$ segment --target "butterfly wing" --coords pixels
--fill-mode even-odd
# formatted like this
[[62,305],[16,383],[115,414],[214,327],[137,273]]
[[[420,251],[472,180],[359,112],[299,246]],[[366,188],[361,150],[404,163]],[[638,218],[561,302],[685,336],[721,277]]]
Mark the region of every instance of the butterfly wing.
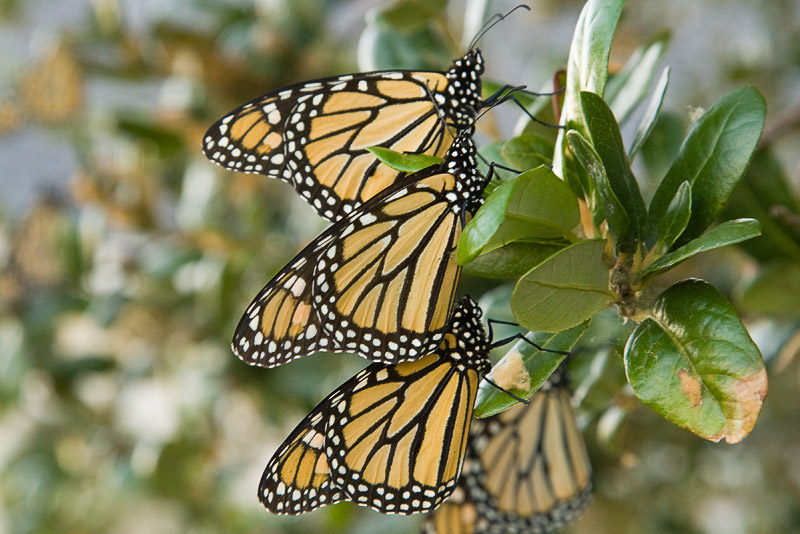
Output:
[[268,464],[262,478],[259,488],[259,499],[268,510],[278,514],[297,514],[311,511],[321,506],[342,501],[342,492],[331,484],[331,473],[324,447],[324,440],[326,416],[330,411],[330,403],[327,398],[305,418],[279,448]]
[[350,219],[315,270],[315,296],[324,329],[335,337],[342,350],[358,353],[374,361],[390,363],[416,359],[436,348],[446,325],[460,271],[453,258],[453,252],[461,232],[461,224],[447,196],[454,189],[454,178],[447,173],[439,172],[385,196],[366,215]]
[[[463,486],[460,482],[449,498],[438,508],[427,515],[422,526],[422,533],[427,534],[475,534],[485,529],[485,525],[478,525],[479,518],[474,503],[466,494]],[[469,459],[464,462],[464,470],[469,469]]]
[[[384,513],[410,514],[434,509],[453,492],[462,466],[478,382],[489,366],[485,335],[477,320],[461,306],[456,312],[449,332],[437,351],[416,361],[389,366],[372,364],[337,389],[315,408],[280,448],[266,468],[259,491],[261,501],[271,512],[297,514],[340,500],[349,500]],[[471,336],[458,335],[465,322]]]
[[392,363],[416,359],[435,350],[443,335],[460,270],[451,255],[461,231],[461,224],[449,196],[455,187],[454,176],[434,169],[416,174],[379,195],[327,229],[269,282],[253,301],[238,325],[232,344],[234,352],[247,363],[267,367],[280,365],[300,356],[320,350],[335,352],[355,352],[373,361]]
[[361,378],[350,398],[343,396],[334,402],[333,409],[341,415],[327,429],[334,483],[343,489],[347,499],[384,513],[410,514],[434,509],[453,491],[464,457],[467,436],[479,378],[475,369],[464,373],[457,372],[452,362],[430,354],[417,361],[379,368]]
[[566,387],[557,382],[547,384],[531,397],[531,406],[520,404],[494,417],[475,421],[471,430],[467,458],[459,486],[463,496],[460,502],[447,501],[443,507],[427,518],[423,530],[428,533],[472,532],[476,534],[499,532],[549,532],[559,529],[579,515],[591,497],[591,468],[583,439],[577,425]]
[[333,350],[330,337],[324,335],[316,312],[313,308],[312,283],[316,258],[323,256],[332,239],[324,234],[300,253],[263,288],[247,308],[236,329],[232,344],[233,352],[246,363],[263,367],[274,367],[306,354],[310,354],[319,350]]
[[445,73],[400,71],[355,74],[297,84],[263,96],[238,108],[212,125],[204,136],[203,151],[209,159],[231,170],[263,174],[287,181],[309,202],[320,215],[330,220],[337,220],[379,192],[395,183],[404,174],[383,165],[365,148],[378,145],[398,152],[419,153],[442,156],[449,147],[453,139],[438,112],[432,96],[446,94],[450,83]]

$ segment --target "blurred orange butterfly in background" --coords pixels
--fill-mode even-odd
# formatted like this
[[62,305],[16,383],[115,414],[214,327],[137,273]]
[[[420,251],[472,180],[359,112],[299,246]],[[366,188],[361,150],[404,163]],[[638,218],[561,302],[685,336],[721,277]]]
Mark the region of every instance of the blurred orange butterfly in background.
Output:
[[530,399],[530,405],[518,404],[497,415],[474,421],[470,431],[464,468],[453,495],[437,510],[428,516],[423,526],[424,534],[504,534],[543,533],[558,530],[578,516],[588,504],[592,493],[591,469],[585,443],[578,427],[563,372],[558,369]]

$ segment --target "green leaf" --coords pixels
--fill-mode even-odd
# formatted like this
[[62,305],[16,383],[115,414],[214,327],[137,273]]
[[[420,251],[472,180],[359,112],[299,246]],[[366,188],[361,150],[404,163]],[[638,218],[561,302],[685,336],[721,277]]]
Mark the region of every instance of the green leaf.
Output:
[[741,219],[732,221],[727,221],[710,230],[698,238],[675,250],[659,258],[638,274],[635,280],[637,282],[668,270],[681,262],[698,253],[747,240],[760,235],[760,223],[754,219]]
[[579,97],[580,91],[588,91],[604,96],[608,72],[608,61],[612,39],[624,4],[622,0],[589,0],[585,5],[579,17],[571,45],[567,73],[567,98],[565,99],[564,110],[573,120],[581,116]]
[[658,223],[658,239],[662,250],[668,250],[684,230],[689,220],[691,213],[691,186],[687,181],[681,184],[664,217]]
[[[597,193],[602,203],[600,207],[607,222],[610,234],[617,245],[627,236],[630,226],[630,220],[624,208],[611,187],[600,157],[588,141],[576,131],[572,130],[567,135],[568,142],[575,156],[595,184]],[[600,225],[595,216],[595,226]]]
[[680,184],[687,179],[692,185],[692,214],[686,229],[675,244],[680,246],[701,235],[713,222],[722,210],[746,170],[760,138],[764,123],[766,108],[763,96],[753,87],[746,87],[730,93],[718,101],[696,122],[685,140],[680,153],[654,195],[650,208],[651,220],[656,221],[663,217]]
[[605,99],[609,104],[617,121],[621,124],[625,123],[635,109],[644,99],[652,83],[656,70],[664,55],[670,38],[669,32],[662,32],[635,50],[626,64],[620,72],[609,79],[606,90]]
[[[684,124],[680,116],[673,112],[665,111],[659,114],[651,129],[650,133],[644,141],[640,149],[641,161],[645,166],[647,174],[654,177],[664,177],[678,155],[685,132]],[[656,220],[650,212],[649,217],[651,224]],[[654,189],[656,183],[650,189],[651,197]]]
[[670,68],[666,67],[663,71],[657,83],[651,98],[639,123],[632,143],[628,152],[629,160],[632,160],[650,135],[656,124],[669,82]]
[[376,9],[371,15],[375,17],[376,22],[398,32],[407,32],[421,30],[433,19],[441,15],[447,2],[437,1],[401,0]]
[[[511,168],[511,164],[503,157],[502,150],[505,141],[500,140],[480,147],[477,152],[482,156],[478,158],[478,169],[482,175],[487,176],[489,172],[489,166],[486,161]],[[505,180],[513,179],[518,173],[496,168],[495,166],[494,173],[498,178]],[[496,186],[487,188],[484,196],[487,196]]]
[[[579,17],[570,47],[561,124],[577,130],[583,134],[587,133],[583,123],[579,95],[581,91],[589,91],[604,96],[608,73],[608,60],[613,36],[624,4],[624,0],[589,0],[584,6]],[[563,158],[565,138],[565,131],[561,130],[557,139],[553,167],[557,175],[566,177],[566,170]]]
[[553,142],[540,136],[533,134],[523,134],[505,142],[502,149],[502,154],[506,160],[514,167],[520,170],[527,170],[532,169],[541,165],[550,165],[552,162],[552,156],[554,148]]
[[482,254],[464,266],[464,272],[471,275],[487,278],[518,278],[543,261],[565,247],[568,243],[543,242],[539,243],[529,242],[514,242]]
[[138,140],[146,140],[156,147],[158,151],[159,157],[166,158],[170,157],[178,153],[185,148],[184,138],[175,131],[163,127],[149,117],[139,112],[121,112],[117,118],[117,127],[121,132]]
[[800,264],[792,262],[780,261],[766,266],[761,269],[756,278],[751,281],[738,293],[736,301],[738,307],[749,313],[775,317],[783,320],[800,318],[800,274]]
[[[626,238],[617,247],[624,252],[633,252],[641,241],[639,233],[646,228],[647,212],[638,184],[630,168],[619,128],[611,110],[602,98],[596,94],[582,91],[580,98],[584,119],[593,145],[601,159],[612,191],[619,200],[630,220],[630,227]],[[603,192],[601,187],[600,192],[602,197]]]
[[567,185],[555,176],[547,167],[543,166],[521,174],[496,188],[489,196],[483,206],[466,226],[461,236],[455,260],[462,265],[471,261],[482,252],[497,248],[511,241],[522,239],[548,239],[570,235],[570,230],[579,224],[580,216],[576,199]]
[[366,148],[373,154],[383,163],[396,170],[404,172],[413,173],[431,166],[441,164],[443,160],[438,157],[425,154],[409,154],[396,152],[386,148],[376,146]]
[[603,258],[606,240],[595,239],[581,242],[563,249],[535,267],[519,280],[512,295],[511,302],[512,311],[520,324],[533,331],[548,332],[557,332],[578,325],[610,304],[614,296],[609,289],[609,269]]
[[730,305],[714,287],[700,280],[693,279],[675,284],[659,296],[654,305],[652,316],[641,323],[627,341],[624,360],[627,376],[636,396],[652,409],[673,423],[711,441],[725,440],[729,443],[735,443],[746,437],[757,420],[767,389],[767,377],[761,354]]
[[370,10],[366,15],[367,23],[360,37],[358,49],[358,62],[359,70],[370,71],[389,69],[440,70],[451,62],[453,58],[448,43],[440,33],[432,30],[433,25],[426,20],[424,25],[413,24],[403,30],[395,29],[385,20],[380,19],[379,10]]
[[754,217],[762,223],[762,234],[759,238],[743,243],[742,247],[750,254],[762,261],[774,259],[790,259],[800,263],[800,207],[789,184],[782,164],[770,149],[760,149],[756,153],[747,173],[731,198],[721,217],[725,218]]
[[[498,363],[493,368],[487,377],[498,386],[522,398],[526,398],[537,391],[567,355],[545,351],[541,351],[526,341],[518,340]],[[496,414],[516,404],[516,400],[484,380],[479,386],[474,415],[482,418]],[[570,351],[586,330],[588,321],[566,331],[556,334],[539,333],[526,335],[526,337],[541,347],[553,351]]]

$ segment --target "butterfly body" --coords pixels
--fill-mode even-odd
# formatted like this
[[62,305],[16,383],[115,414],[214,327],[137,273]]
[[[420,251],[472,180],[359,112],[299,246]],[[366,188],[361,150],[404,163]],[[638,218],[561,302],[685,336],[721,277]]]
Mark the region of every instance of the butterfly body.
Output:
[[259,489],[259,499],[269,511],[281,514],[298,514],[346,499],[384,513],[410,514],[435,509],[451,494],[461,471],[478,383],[489,369],[488,341],[480,321],[480,308],[466,296],[454,312],[452,321],[439,349],[417,361],[388,366],[373,363],[336,389],[311,412],[279,448],[266,467]]
[[232,347],[237,356],[253,366],[273,367],[317,351],[351,352],[376,362],[395,363],[414,360],[435,350],[444,334],[460,270],[452,257],[465,217],[480,206],[486,181],[476,170],[475,147],[469,135],[462,135],[454,141],[442,164],[414,173],[371,199],[328,228],[270,281],[250,304],[235,332]]
[[203,138],[203,152],[210,160],[231,170],[262,174],[281,179],[293,185],[321,216],[336,221],[400,179],[405,174],[381,165],[367,147],[378,146],[401,152],[442,156],[454,141],[448,126],[459,132],[471,128],[476,114],[483,104],[480,77],[484,70],[481,52],[475,48],[458,60],[445,72],[385,71],[353,74],[301,83],[264,95],[236,109],[212,125]]

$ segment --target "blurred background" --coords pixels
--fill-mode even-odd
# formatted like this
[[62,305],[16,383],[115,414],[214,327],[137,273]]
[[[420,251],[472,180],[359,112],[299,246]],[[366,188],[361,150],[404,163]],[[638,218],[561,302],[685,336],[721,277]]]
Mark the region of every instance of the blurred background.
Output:
[[[170,533],[417,532],[419,517],[389,517],[345,503],[297,518],[269,516],[256,500],[256,488],[265,463],[286,435],[320,399],[366,363],[357,357],[318,355],[269,371],[247,367],[232,355],[228,342],[244,308],[267,280],[325,226],[287,185],[258,176],[225,172],[202,157],[199,140],[207,127],[230,109],[271,89],[315,77],[385,67],[446,68],[489,14],[510,10],[515,1],[452,0],[435,24],[376,0],[0,0],[0,261],[0,533]],[[630,2],[618,29],[611,62],[621,66],[638,46],[668,29],[673,35],[664,61],[673,71],[656,143],[680,140],[697,108],[709,106],[733,88],[752,83],[765,93],[769,109],[764,147],[725,217],[756,216],[765,224],[765,238],[704,255],[669,274],[674,279],[696,275],[712,282],[735,303],[767,361],[771,390],[752,436],[737,445],[708,443],[667,423],[638,402],[625,384],[619,342],[625,329],[611,310],[597,320],[574,357],[574,386],[595,472],[596,495],[587,512],[566,530],[575,533],[800,533],[800,365],[797,361],[800,300],[800,220],[797,209],[800,142],[800,1],[750,1],[676,0],[669,2]],[[582,1],[532,0],[531,13],[520,11],[481,40],[489,79],[541,88],[564,66]],[[509,284],[467,276],[462,287],[501,308]],[[636,172],[656,184],[664,165],[645,153]],[[518,114],[511,106],[495,114],[496,132],[509,137]]]

